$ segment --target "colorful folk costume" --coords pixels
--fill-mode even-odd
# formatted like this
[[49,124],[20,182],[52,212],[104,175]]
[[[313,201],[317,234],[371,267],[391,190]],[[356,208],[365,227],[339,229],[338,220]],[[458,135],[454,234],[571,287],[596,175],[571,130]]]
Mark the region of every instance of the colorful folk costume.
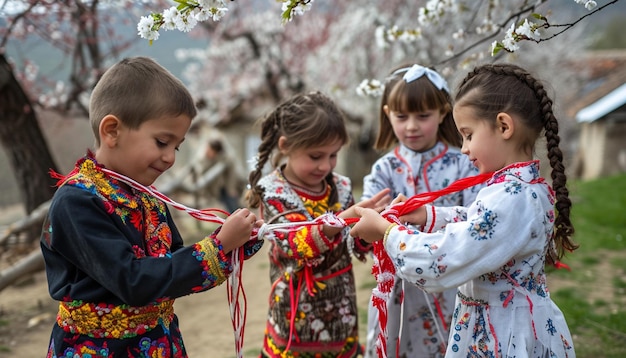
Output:
[[[166,205],[154,197],[132,188],[108,175],[95,160],[90,151],[80,159],[71,173],[60,180],[58,189],[53,198],[44,227],[41,243],[51,297],[60,301],[56,324],[52,331],[47,357],[187,357],[173,305],[175,298],[212,288],[224,282],[232,270],[231,257],[224,254],[216,237],[217,231],[192,245],[185,247]],[[248,258],[260,249],[262,241],[251,241],[244,245],[244,256]]]
[[[456,292],[456,288],[434,293],[426,293],[415,286],[396,277],[387,302],[386,349],[388,357],[397,357],[443,358],[445,351]],[[420,193],[434,192],[442,189],[459,179],[476,175],[478,171],[466,155],[462,154],[458,148],[449,146],[439,141],[432,149],[422,152],[413,151],[403,145],[399,145],[376,161],[372,167],[371,173],[364,178],[363,200],[369,198],[385,188],[391,188],[390,195],[394,198],[401,194],[408,198]],[[368,315],[368,331],[365,358],[379,358],[377,343],[380,332],[378,310],[370,300]],[[482,185],[476,185],[461,191],[442,196],[432,204],[440,206],[466,206],[473,202]]]
[[512,164],[495,173],[469,207],[442,207],[426,206],[428,216],[425,228],[433,228],[430,233],[423,233],[399,224],[390,230],[384,240],[385,249],[395,264],[398,276],[428,292],[438,292],[458,286],[456,301],[445,358],[488,357],[548,357],[571,358],[575,357],[572,339],[562,313],[549,296],[544,269],[546,253],[550,249],[553,231],[555,197],[549,185],[539,175],[539,161]]
[[[358,333],[358,314],[356,302],[356,291],[350,254],[356,255],[360,260],[365,260],[365,253],[370,252],[371,246],[363,241],[349,237],[347,227],[334,237],[325,237],[321,225],[303,227],[297,231],[275,232],[275,237],[271,239],[269,248],[271,288],[269,299],[269,311],[261,357],[336,357],[341,358],[356,357],[360,352]],[[287,182],[279,168],[257,183],[264,190],[261,211],[266,224],[310,221],[328,212],[338,213],[354,204],[350,180],[346,177],[333,173],[338,201],[335,205],[328,205],[332,187],[328,185],[321,193],[312,193]]]

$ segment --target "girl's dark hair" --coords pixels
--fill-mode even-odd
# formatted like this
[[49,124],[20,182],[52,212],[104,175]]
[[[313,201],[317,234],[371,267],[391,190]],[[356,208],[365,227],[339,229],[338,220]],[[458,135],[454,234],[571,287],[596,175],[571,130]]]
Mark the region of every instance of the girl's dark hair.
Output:
[[375,150],[387,150],[398,143],[389,119],[383,108],[386,104],[390,110],[405,112],[422,112],[437,109],[446,116],[438,128],[438,139],[452,146],[461,147],[462,139],[454,123],[452,112],[452,102],[450,94],[444,89],[438,89],[425,75],[407,84],[402,78],[412,65],[404,65],[394,69],[386,80],[379,110],[379,125],[378,134],[374,146]]
[[[248,205],[253,208],[259,207],[263,193],[261,189],[257,184],[262,176],[262,171],[266,163],[271,160],[272,167],[276,168],[284,157],[277,150],[279,138],[283,135],[286,139],[286,148],[291,151],[302,148],[318,147],[339,140],[345,145],[349,142],[349,136],[345,124],[344,114],[329,97],[318,91],[304,94],[297,94],[280,104],[270,113],[261,119],[261,143],[258,148],[257,160],[255,168],[249,175],[250,189],[247,194]],[[331,194],[329,200],[329,207],[338,201],[338,197],[332,171],[326,176],[326,181],[331,187]]]
[[488,64],[477,67],[467,75],[460,85],[455,100],[456,106],[470,106],[475,112],[477,118],[495,122],[498,113],[504,112],[516,114],[520,119],[523,125],[527,130],[521,149],[532,153],[537,139],[543,129],[547,142],[547,154],[551,168],[552,186],[556,196],[556,216],[554,226],[553,242],[554,246],[553,250],[549,250],[547,259],[549,263],[556,263],[564,254],[564,250],[572,251],[579,247],[571,239],[574,229],[570,219],[571,202],[566,184],[566,178],[562,152],[559,147],[558,122],[553,112],[553,102],[548,95],[542,83],[521,67],[511,64]]

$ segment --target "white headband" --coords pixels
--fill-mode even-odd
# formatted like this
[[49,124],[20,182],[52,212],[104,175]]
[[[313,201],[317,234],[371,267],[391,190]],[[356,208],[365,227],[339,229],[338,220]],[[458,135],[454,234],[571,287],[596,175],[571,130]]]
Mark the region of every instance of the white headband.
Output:
[[440,90],[444,90],[449,93],[449,89],[445,80],[441,75],[434,71],[426,67],[424,67],[416,64],[409,68],[403,68],[395,71],[393,75],[406,71],[402,79],[407,83],[409,83],[426,75],[427,77],[434,86]]

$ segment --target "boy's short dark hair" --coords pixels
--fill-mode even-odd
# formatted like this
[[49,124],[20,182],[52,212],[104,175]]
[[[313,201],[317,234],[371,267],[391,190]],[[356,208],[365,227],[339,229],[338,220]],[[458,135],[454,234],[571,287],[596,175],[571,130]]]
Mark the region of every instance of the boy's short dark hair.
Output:
[[97,83],[91,95],[89,106],[89,116],[97,147],[100,143],[99,128],[101,120],[108,115],[113,115],[119,118],[123,124],[134,130],[147,120],[160,118],[166,115],[176,116],[186,115],[193,119],[198,113],[192,96],[183,83],[166,69],[150,58],[138,56],[123,59],[108,69]]

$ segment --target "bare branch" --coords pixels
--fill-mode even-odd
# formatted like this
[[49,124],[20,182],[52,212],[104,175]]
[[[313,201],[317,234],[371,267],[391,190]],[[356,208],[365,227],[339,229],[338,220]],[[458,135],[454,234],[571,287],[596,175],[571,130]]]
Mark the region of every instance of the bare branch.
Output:
[[565,27],[564,29],[546,38],[541,39],[536,42],[542,42],[547,41],[556,37],[560,35],[574,26],[584,19],[602,10],[608,6],[613,4],[617,2],[619,0],[613,0],[602,6],[597,8],[581,17],[577,20],[575,22],[568,24],[552,25],[546,26],[549,27]]

